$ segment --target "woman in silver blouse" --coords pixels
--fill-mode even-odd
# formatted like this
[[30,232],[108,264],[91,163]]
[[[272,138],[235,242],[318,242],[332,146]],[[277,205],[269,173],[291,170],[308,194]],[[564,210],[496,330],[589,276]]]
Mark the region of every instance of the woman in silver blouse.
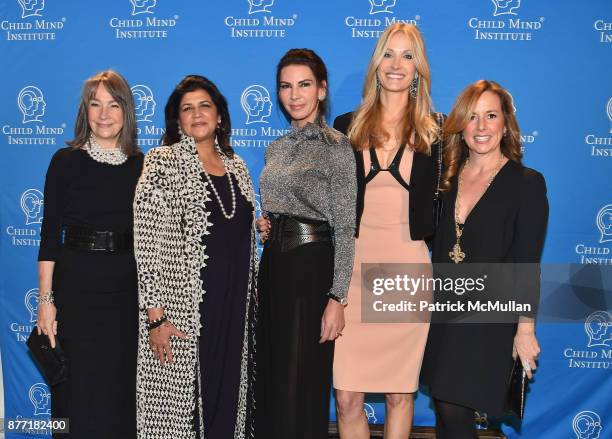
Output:
[[291,122],[293,130],[272,143],[266,151],[265,166],[260,178],[260,187],[265,217],[258,222],[262,239],[265,243],[259,274],[259,317],[257,334],[256,437],[265,439],[282,438],[327,438],[334,339],[342,335],[347,290],[351,274],[354,249],[356,186],[354,157],[350,143],[344,135],[325,125],[328,89],[326,66],[318,55],[307,49],[292,49],[285,54],[277,66],[277,90],[284,113]]

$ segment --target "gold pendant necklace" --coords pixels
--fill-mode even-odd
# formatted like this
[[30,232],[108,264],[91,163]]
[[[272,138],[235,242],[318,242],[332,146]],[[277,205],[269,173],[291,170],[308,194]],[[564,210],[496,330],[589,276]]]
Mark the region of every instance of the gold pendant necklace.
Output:
[[[449,253],[450,259],[456,264],[461,262],[466,258],[466,253],[462,250],[460,242],[463,232],[465,224],[460,224],[459,215],[461,197],[462,175],[465,169],[469,164],[469,156],[459,174],[458,179],[457,195],[455,204],[454,217],[456,241]],[[492,172],[488,182],[485,187],[481,196],[482,197],[492,183],[495,177],[501,168],[503,163],[504,155],[502,154],[497,165]]]

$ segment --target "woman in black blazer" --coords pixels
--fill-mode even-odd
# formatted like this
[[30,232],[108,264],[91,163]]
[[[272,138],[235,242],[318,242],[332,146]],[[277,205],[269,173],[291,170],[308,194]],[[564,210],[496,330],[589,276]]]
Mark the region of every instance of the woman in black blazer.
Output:
[[[448,323],[443,320],[449,316],[434,312],[422,370],[422,382],[428,385],[436,410],[436,431],[438,439],[477,438],[474,420],[474,411],[484,412],[493,417],[504,414],[508,381],[513,363],[513,356],[518,355],[529,378],[536,367],[536,360],[540,350],[535,334],[533,318],[538,299],[539,262],[544,240],[548,214],[545,182],[541,173],[523,166],[519,130],[514,114],[511,95],[495,82],[481,80],[467,87],[460,95],[444,126],[445,148],[445,171],[443,176],[444,210],[435,235],[432,260],[436,263],[446,263],[460,269],[461,276],[479,264],[486,263],[488,272],[522,269],[521,274],[512,276],[511,299],[532,305],[532,312],[520,312],[496,323],[498,316],[482,313],[453,315],[453,318],[469,318],[471,323]],[[477,294],[480,301],[493,300],[491,288]],[[536,274],[527,283],[524,274]]]
[[343,115],[336,119],[333,127],[348,135],[355,150],[358,187],[355,257],[345,316],[346,325],[342,337],[337,338],[334,355],[334,381],[340,437],[354,439],[369,438],[369,430],[363,409],[364,393],[384,393],[386,397],[386,438],[404,438],[409,436],[412,422],[414,394],[418,387],[418,378],[429,327],[428,321],[413,323],[397,320],[392,323],[379,324],[362,321],[362,311],[367,313],[370,305],[362,304],[362,263],[420,263],[427,273],[431,271],[429,252],[424,240],[432,235],[434,230],[432,209],[434,193],[439,175],[438,125],[431,106],[429,69],[421,34],[414,25],[394,24],[381,35],[371,59],[365,81],[363,102],[356,112]]

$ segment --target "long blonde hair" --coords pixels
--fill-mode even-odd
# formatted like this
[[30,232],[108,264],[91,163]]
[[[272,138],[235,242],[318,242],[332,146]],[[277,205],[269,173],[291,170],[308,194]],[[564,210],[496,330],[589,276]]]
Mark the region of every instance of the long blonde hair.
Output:
[[424,41],[417,27],[411,24],[395,23],[387,28],[380,37],[370,60],[363,89],[363,100],[355,114],[348,133],[351,142],[357,150],[362,150],[372,146],[379,147],[389,138],[389,134],[381,128],[382,106],[380,100],[380,88],[377,83],[377,70],[380,65],[391,38],[397,33],[402,33],[408,37],[412,44],[413,60],[419,76],[417,98],[409,97],[408,105],[406,106],[401,128],[403,144],[409,143],[415,151],[430,154],[432,145],[438,138],[438,127],[432,115],[432,104],[430,94],[430,71],[425,51]]
[[441,187],[443,191],[450,189],[450,179],[457,174],[461,165],[468,153],[468,147],[461,135],[468,124],[473,110],[482,94],[487,91],[494,93],[499,97],[504,118],[506,133],[502,138],[500,147],[502,154],[511,160],[520,163],[522,158],[520,132],[514,112],[514,108],[512,98],[508,91],[494,81],[480,80],[465,88],[458,97],[443,127],[443,135],[445,147],[444,152],[444,165],[445,169],[443,173]]

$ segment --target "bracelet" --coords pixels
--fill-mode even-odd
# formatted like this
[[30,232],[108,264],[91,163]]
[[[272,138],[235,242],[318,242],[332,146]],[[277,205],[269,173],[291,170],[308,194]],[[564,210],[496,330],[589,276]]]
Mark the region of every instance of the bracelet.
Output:
[[346,306],[348,305],[348,301],[346,297],[343,297],[341,298],[331,293],[329,293],[328,292],[327,297],[339,303],[344,306]]
[[54,302],[54,293],[51,289],[50,291],[42,293],[39,294],[38,303],[41,304],[45,303],[49,304],[53,304]]
[[161,326],[162,324],[168,320],[167,316],[165,314],[160,317],[151,321],[147,322],[147,326],[149,331]]

